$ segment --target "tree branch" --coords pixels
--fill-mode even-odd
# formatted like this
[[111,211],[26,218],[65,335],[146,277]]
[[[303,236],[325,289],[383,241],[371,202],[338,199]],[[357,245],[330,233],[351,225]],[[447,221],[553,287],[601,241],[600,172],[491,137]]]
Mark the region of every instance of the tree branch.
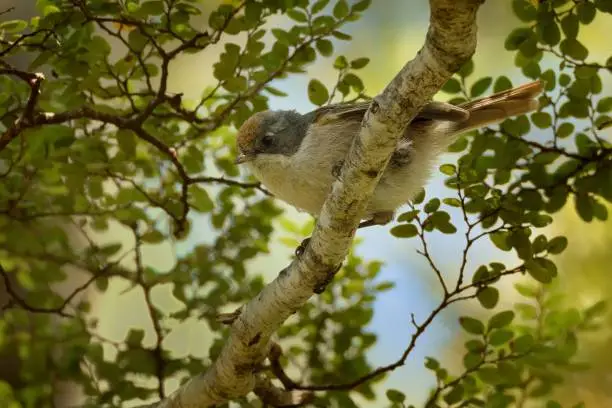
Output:
[[41,84],[45,78],[42,73],[30,73],[18,70],[14,68],[2,61],[2,63],[6,68],[0,70],[0,75],[10,75],[15,76],[27,83],[30,88],[30,94],[28,98],[26,106],[22,114],[4,133],[0,135],[0,152],[14,139],[20,134],[22,127],[32,121],[36,104],[39,96]]
[[230,335],[218,358],[207,372],[193,378],[168,398],[152,406],[159,408],[208,407],[245,395],[253,390],[257,384],[256,369],[269,354],[272,334],[316,292],[331,280],[348,252],[356,227],[398,141],[408,124],[442,86],[474,53],[476,45],[476,13],[483,0],[430,0],[431,14],[430,25],[425,44],[414,59],[405,66],[379,96],[374,99],[364,119],[360,133],[355,139],[342,168],[341,173],[324,205],[311,240],[303,254],[286,268],[255,298],[245,305],[232,325]]

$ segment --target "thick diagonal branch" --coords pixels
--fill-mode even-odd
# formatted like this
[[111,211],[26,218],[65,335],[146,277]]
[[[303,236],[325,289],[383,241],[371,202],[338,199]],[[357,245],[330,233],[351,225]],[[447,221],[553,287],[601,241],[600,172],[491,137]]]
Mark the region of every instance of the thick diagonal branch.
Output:
[[334,183],[332,190],[324,205],[310,243],[303,254],[289,266],[255,298],[243,307],[241,313],[232,324],[230,336],[218,358],[207,372],[193,378],[172,395],[154,406],[161,408],[209,407],[246,394],[253,390],[256,384],[256,369],[269,353],[271,336],[285,320],[304,305],[317,289],[328,282],[347,254],[357,225],[397,142],[407,125],[459,67],[471,57],[476,48],[476,13],[483,0],[430,0],[431,15],[429,31],[424,45],[415,58],[406,65],[374,101],[364,119],[360,134],[355,140],[341,170],[342,177]]

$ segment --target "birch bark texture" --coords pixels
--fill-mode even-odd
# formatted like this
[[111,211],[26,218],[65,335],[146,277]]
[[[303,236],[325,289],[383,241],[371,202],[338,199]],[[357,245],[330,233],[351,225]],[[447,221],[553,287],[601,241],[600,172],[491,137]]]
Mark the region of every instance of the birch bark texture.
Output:
[[429,0],[430,20],[425,42],[415,58],[408,62],[379,95],[375,97],[363,121],[361,129],[346,158],[339,177],[326,200],[309,244],[304,252],[285,269],[253,299],[243,306],[231,326],[230,334],[218,358],[207,371],[191,379],[166,399],[147,406],[153,408],[206,408],[243,396],[261,386],[256,370],[269,354],[272,342],[271,337],[287,318],[303,306],[318,288],[328,283],[347,255],[356,227],[400,137],[408,124],[454,73],[471,58],[476,49],[477,11],[485,0]]

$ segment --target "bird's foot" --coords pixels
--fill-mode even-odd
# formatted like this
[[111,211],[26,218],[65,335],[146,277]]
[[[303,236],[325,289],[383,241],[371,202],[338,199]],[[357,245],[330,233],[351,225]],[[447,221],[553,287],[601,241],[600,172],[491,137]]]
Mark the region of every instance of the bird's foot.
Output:
[[394,217],[394,211],[386,211],[382,212],[374,213],[371,219],[363,221],[359,224],[358,229],[365,228],[370,226],[379,225],[385,225],[393,221]]
[[311,239],[310,237],[305,239],[304,239],[295,250],[295,255],[296,257],[300,257],[303,254]]
[[338,161],[332,168],[332,176],[337,179],[339,179],[341,174],[342,166],[343,168],[344,161]]
[[313,293],[318,294],[319,294],[323,293],[328,285],[333,279],[337,273],[341,268],[343,264],[341,262],[334,270],[330,271],[328,275],[326,276],[324,280],[313,289]]
[[393,153],[390,160],[389,165],[390,167],[395,168],[404,167],[408,165],[412,160],[414,156],[414,148],[411,143],[404,143],[398,147]]

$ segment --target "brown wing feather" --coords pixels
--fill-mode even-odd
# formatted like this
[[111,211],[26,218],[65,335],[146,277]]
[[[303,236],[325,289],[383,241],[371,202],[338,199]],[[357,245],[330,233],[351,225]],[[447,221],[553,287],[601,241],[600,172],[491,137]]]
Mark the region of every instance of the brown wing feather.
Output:
[[[370,105],[370,101],[355,103],[341,103],[322,107],[314,111],[314,122],[318,124],[323,124],[338,120],[348,120],[361,121]],[[443,102],[428,102],[417,115],[414,120],[442,120],[454,122],[465,121],[469,116],[467,109]]]
[[488,105],[492,105],[498,102],[509,100],[522,100],[533,99],[543,92],[543,85],[542,81],[537,81],[526,84],[507,90],[499,92],[490,96],[464,103],[458,106],[464,109],[469,110],[475,110]]
[[[536,98],[543,90],[543,84],[540,80],[494,94],[490,96],[464,103],[457,106],[448,103],[432,101],[426,104],[414,119],[416,121],[435,120],[453,122],[457,124],[457,129],[462,131],[502,120],[506,117],[520,115],[538,108]],[[325,106],[310,113],[315,116],[312,122],[320,125],[333,122],[338,120],[361,121],[370,105],[370,101],[354,103],[342,103]]]

